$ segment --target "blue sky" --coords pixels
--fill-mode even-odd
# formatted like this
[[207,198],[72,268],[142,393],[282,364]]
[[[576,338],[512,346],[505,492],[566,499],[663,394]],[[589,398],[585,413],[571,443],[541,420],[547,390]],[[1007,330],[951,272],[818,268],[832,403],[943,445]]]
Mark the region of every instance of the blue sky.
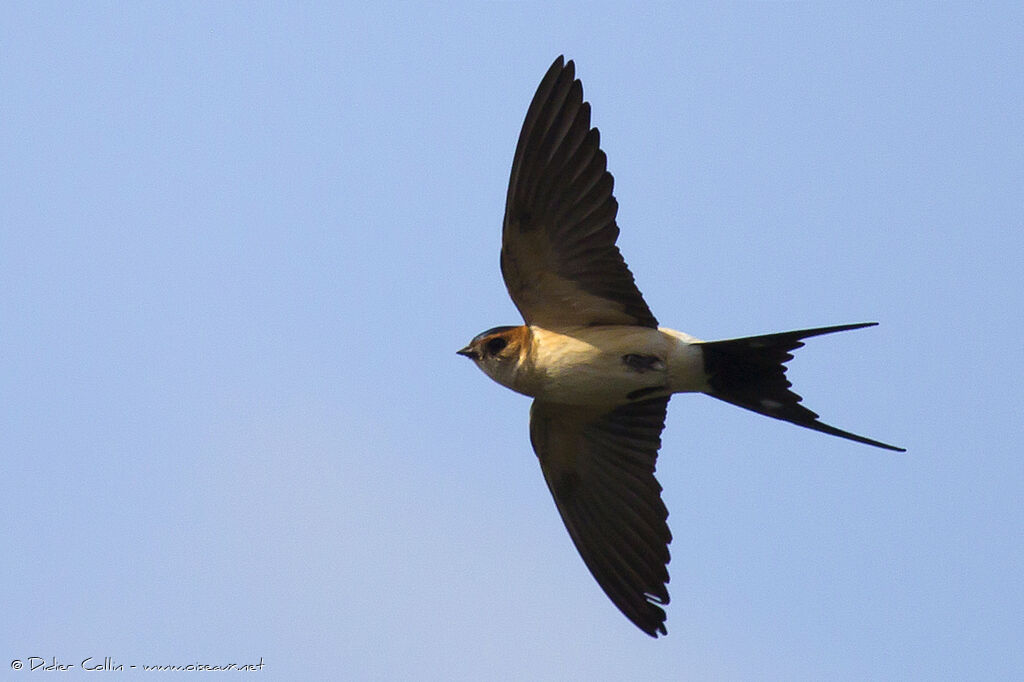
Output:
[[[0,10],[0,418],[2,472],[0,665],[37,656],[77,665],[89,655],[129,665],[266,662],[261,679],[1004,679],[1024,675],[1024,460],[1021,456],[1024,214],[1024,13],[1018,4],[640,6],[176,3],[5,3]],[[518,322],[497,267],[508,168],[528,101],[549,63],[561,53],[575,60],[616,181],[622,251],[661,323],[710,339],[874,319],[879,327],[809,341],[789,371],[797,391],[831,424],[909,448],[903,456],[827,437],[695,395],[672,399],[658,469],[673,533],[668,638],[651,641],[618,613],[589,576],[561,524],[527,440],[528,400],[498,386],[453,352],[483,328]]]

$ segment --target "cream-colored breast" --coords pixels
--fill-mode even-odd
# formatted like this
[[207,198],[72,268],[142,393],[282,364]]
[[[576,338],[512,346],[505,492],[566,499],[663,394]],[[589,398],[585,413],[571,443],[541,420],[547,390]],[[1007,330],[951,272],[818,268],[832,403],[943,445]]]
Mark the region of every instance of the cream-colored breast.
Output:
[[[515,389],[544,400],[570,404],[620,404],[630,400],[682,391],[701,390],[693,385],[703,382],[703,368],[699,348],[691,345],[697,340],[677,332],[633,326],[573,327],[556,332],[532,326],[531,362],[521,365]],[[631,364],[624,361],[625,356],[636,356],[650,361]]]

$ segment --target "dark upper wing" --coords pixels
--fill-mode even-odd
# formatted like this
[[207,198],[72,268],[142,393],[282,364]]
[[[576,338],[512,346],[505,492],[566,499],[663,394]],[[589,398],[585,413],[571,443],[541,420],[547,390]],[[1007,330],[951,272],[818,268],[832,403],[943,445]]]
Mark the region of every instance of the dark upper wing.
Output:
[[590,127],[590,104],[583,101],[582,84],[575,78],[573,61],[564,64],[561,55],[552,65],[541,82],[527,112],[513,160],[503,226],[501,270],[511,297],[527,323],[549,328],[577,325],[625,324],[657,327],[657,322],[642,297],[615,243],[619,232],[615,219],[618,204],[613,196],[613,177],[606,169],[606,156],[600,148],[598,129]]
[[661,488],[654,475],[668,398],[660,398],[628,404],[603,414],[595,409],[534,402],[531,409],[530,438],[560,514],[584,562],[607,595],[632,622],[649,635],[666,634],[664,610],[659,606],[670,602],[667,590],[670,532],[666,522],[668,513],[660,497]]

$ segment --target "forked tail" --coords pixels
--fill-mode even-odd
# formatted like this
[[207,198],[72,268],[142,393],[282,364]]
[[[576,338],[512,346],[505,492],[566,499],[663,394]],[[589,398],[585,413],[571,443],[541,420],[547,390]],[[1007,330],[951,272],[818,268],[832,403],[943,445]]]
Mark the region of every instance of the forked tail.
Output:
[[802,339],[819,335],[873,326],[878,323],[858,323],[702,343],[705,369],[711,389],[707,393],[714,397],[764,415],[828,434],[902,453],[904,449],[841,430],[818,420],[817,414],[800,404],[802,397],[790,390],[792,384],[785,378],[786,363],[793,358],[792,351],[804,345]]

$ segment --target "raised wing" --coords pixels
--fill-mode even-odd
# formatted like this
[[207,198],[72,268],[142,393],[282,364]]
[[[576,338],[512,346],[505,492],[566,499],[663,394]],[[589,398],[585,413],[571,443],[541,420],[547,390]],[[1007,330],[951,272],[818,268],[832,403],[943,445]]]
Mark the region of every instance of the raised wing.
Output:
[[530,438],[557,507],[573,541],[589,570],[610,599],[632,622],[649,635],[667,634],[663,605],[669,603],[667,568],[671,535],[666,522],[668,513],[660,497],[661,487],[655,477],[655,464],[669,398],[659,398],[624,405],[604,413],[588,408],[534,402],[531,409]]
[[578,325],[626,324],[658,327],[615,243],[619,232],[615,221],[618,205],[613,195],[613,177],[606,169],[606,156],[600,148],[599,130],[590,127],[590,104],[583,101],[582,84],[575,78],[573,61],[564,64],[561,55],[551,66],[539,86],[526,115],[512,165],[503,228],[501,270],[511,297],[527,323],[555,329]]

